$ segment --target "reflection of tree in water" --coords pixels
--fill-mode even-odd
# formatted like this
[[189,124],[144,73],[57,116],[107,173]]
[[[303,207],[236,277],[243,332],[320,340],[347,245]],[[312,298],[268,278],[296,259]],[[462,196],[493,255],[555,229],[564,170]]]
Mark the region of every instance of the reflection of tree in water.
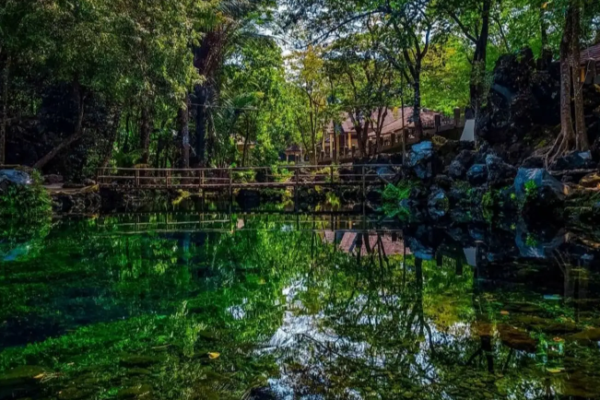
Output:
[[[541,296],[529,293],[526,288],[490,290],[480,284],[478,268],[465,268],[464,255],[447,257],[441,247],[427,260],[404,254],[386,255],[382,234],[375,240],[364,233],[357,236],[352,258],[339,251],[339,247],[325,250],[312,269],[290,290],[296,292],[288,300],[292,311],[270,344],[281,352],[283,377],[274,385],[284,391],[319,394],[327,398],[473,398],[475,392],[478,398],[559,398],[560,394],[593,397],[600,395],[600,387],[592,381],[599,375],[591,369],[590,361],[600,359],[598,348],[583,347],[564,336],[582,330],[582,326],[565,331],[559,315],[571,312],[562,303],[549,305]],[[568,365],[556,367],[557,360],[584,359],[572,365],[573,371],[567,374]],[[536,321],[547,325],[526,326],[523,314],[527,309]],[[558,347],[571,349],[550,356]],[[556,336],[562,328],[561,337]]]
[[[345,225],[341,236],[313,219],[296,224],[267,219],[233,220],[224,223],[238,227],[218,231],[154,232],[126,234],[109,225],[99,230],[91,220],[53,231],[44,241],[42,250],[3,266],[6,278],[0,286],[3,316],[9,321],[0,328],[10,332],[12,320],[36,322],[51,320],[63,330],[51,332],[57,339],[42,337],[34,348],[12,348],[0,356],[0,369],[6,369],[23,362],[47,363],[65,375],[50,382],[59,387],[89,368],[105,368],[108,386],[115,376],[131,383],[119,361],[124,353],[153,354],[160,348],[167,357],[154,367],[158,376],[150,382],[157,398],[181,398],[182,394],[209,393],[225,398],[240,398],[269,378],[273,388],[293,396],[316,394],[323,398],[448,399],[471,398],[560,398],[556,393],[582,398],[598,397],[600,351],[591,336],[597,331],[585,328],[600,325],[597,307],[590,298],[600,283],[593,269],[571,262],[572,256],[562,251],[560,263],[514,259],[509,262],[490,262],[492,247],[484,242],[458,244],[430,231],[417,232],[414,236],[357,230]],[[565,299],[544,298],[544,294],[564,291]],[[207,360],[207,352],[220,353],[216,361]],[[464,252],[463,247],[475,248],[475,258]]]

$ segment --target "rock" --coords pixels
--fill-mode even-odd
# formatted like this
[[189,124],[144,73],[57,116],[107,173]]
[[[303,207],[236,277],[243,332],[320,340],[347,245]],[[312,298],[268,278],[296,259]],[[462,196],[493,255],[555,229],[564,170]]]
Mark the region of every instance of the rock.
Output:
[[474,160],[474,156],[471,150],[462,150],[457,156],[454,160],[460,162],[465,168],[469,168],[472,164]]
[[96,181],[92,180],[93,179],[85,178],[83,182],[85,186],[92,186],[96,185]]
[[542,157],[535,156],[531,156],[524,160],[521,165],[522,168],[544,168],[544,161]]
[[567,155],[559,158],[554,162],[552,164],[549,169],[555,171],[575,170],[580,169],[588,169],[595,168],[597,164],[592,160],[591,153],[590,151],[581,152],[577,151],[573,151]]
[[452,162],[448,168],[448,172],[449,176],[455,179],[462,179],[464,176],[466,172],[466,168],[459,162],[455,160],[455,161]]
[[156,357],[146,356],[132,355],[134,356],[128,356],[121,359],[120,362],[121,365],[127,367],[147,367],[160,362],[160,359]]
[[433,191],[428,200],[428,210],[429,214],[432,218],[437,219],[444,217],[448,213],[449,209],[449,200],[446,193],[443,189],[438,189]]
[[488,175],[488,181],[492,184],[500,184],[513,179],[516,175],[517,171],[515,167],[506,163],[499,157],[489,154],[486,158],[486,163]]
[[7,182],[15,185],[22,186],[28,185],[32,184],[32,180],[29,174],[25,172],[17,170],[0,170],[0,183]]
[[150,385],[144,384],[141,384],[127,388],[121,389],[117,394],[117,399],[130,399],[147,398],[151,393],[152,389]]
[[513,185],[500,189],[497,194],[497,201],[496,203],[499,209],[506,211],[516,211],[518,208],[518,203],[516,194]]
[[474,157],[473,153],[469,150],[465,149],[460,152],[452,162],[448,168],[448,172],[451,177],[457,179],[462,179],[467,171],[473,163]]
[[516,244],[522,257],[529,258],[537,258],[542,259],[554,256],[553,251],[562,245],[565,240],[565,236],[562,230],[555,231],[551,230],[533,233],[528,231],[525,224],[518,224],[515,240]]
[[584,176],[579,182],[579,186],[580,185],[587,188],[598,188],[600,185],[600,174],[596,172]]
[[568,193],[568,187],[553,177],[544,169],[533,169],[519,168],[514,183],[515,192],[519,200],[524,200],[527,194],[538,191],[542,188],[547,188],[561,200],[565,198]]
[[498,326],[498,330],[500,335],[501,342],[508,347],[520,351],[524,351],[528,353],[536,353],[537,341],[530,336],[527,331],[521,330],[506,324],[502,324]]
[[431,162],[433,158],[433,143],[429,141],[423,141],[423,142],[413,145],[409,157],[409,165],[413,170],[417,176],[421,179],[431,178],[433,174],[431,166]]
[[445,190],[450,190],[452,186],[453,182],[453,180],[446,175],[437,175],[434,180],[435,184],[436,185]]
[[486,183],[487,179],[487,169],[485,165],[481,164],[475,164],[467,171],[467,178],[470,184],[474,186],[478,186]]
[[49,174],[51,175],[46,175],[42,178],[44,179],[44,184],[51,185],[64,183],[64,178],[60,175],[54,174]]
[[258,388],[254,388],[250,391],[249,400],[277,400],[277,396],[273,393],[269,387],[262,387]]

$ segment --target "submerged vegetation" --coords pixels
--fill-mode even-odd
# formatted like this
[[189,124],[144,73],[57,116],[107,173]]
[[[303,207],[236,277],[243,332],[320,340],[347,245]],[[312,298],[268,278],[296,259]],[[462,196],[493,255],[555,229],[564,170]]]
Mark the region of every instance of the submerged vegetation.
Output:
[[[517,258],[514,262],[490,264],[479,260],[476,268],[456,242],[445,241],[431,256],[424,257],[425,246],[409,227],[395,245],[390,233],[347,232],[333,243],[320,231],[329,217],[287,223],[280,218],[233,216],[221,232],[170,233],[132,232],[128,221],[113,217],[61,223],[43,240],[42,250],[1,261],[0,298],[2,304],[0,334],[0,396],[23,395],[33,398],[143,399],[150,395],[157,399],[208,398],[277,398],[298,393],[319,395],[325,398],[472,398],[473,387],[486,398],[499,399],[544,395],[550,389],[556,396],[594,398],[600,395],[597,367],[600,318],[596,293],[600,280],[597,269],[574,267],[564,258],[560,265]],[[501,286],[485,283],[506,268],[519,270]],[[557,297],[555,289],[585,283],[587,291]],[[527,238],[527,246],[538,246]],[[563,276],[560,268],[572,271]]]

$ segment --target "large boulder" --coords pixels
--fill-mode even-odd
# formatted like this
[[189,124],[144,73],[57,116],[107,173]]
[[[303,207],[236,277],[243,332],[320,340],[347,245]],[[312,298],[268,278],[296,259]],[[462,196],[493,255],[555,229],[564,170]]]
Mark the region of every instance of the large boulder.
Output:
[[30,185],[32,182],[30,175],[25,172],[17,170],[12,169],[10,170],[0,170],[0,182],[4,181],[8,181],[14,184],[19,186]]
[[492,184],[496,185],[501,183],[503,187],[507,180],[512,180],[516,175],[517,169],[513,166],[504,162],[501,158],[491,154],[486,156],[486,163],[488,175],[488,181]]
[[482,164],[475,164],[467,171],[467,178],[470,184],[474,186],[478,186],[486,183],[487,179],[487,169],[486,165]]
[[453,178],[456,179],[462,179],[465,175],[467,168],[457,160],[455,160],[449,165],[448,170],[448,175]]
[[432,167],[433,153],[434,155],[433,143],[429,141],[423,141],[423,142],[413,145],[410,152],[409,165],[411,167],[418,178],[423,179],[431,178],[433,175]]
[[554,162],[552,164],[549,169],[555,171],[575,170],[582,169],[593,169],[598,165],[592,160],[592,156],[590,151],[580,152],[582,151],[574,151],[564,156],[559,158]]
[[432,218],[437,219],[444,217],[448,213],[449,209],[449,199],[444,190],[440,188],[433,191],[429,197],[428,202],[428,210],[429,214]]
[[514,183],[515,192],[519,200],[524,200],[528,195],[533,196],[542,194],[542,192],[551,193],[559,200],[563,201],[568,193],[568,187],[553,177],[544,169],[535,169],[519,168]]
[[457,155],[448,168],[448,173],[451,177],[456,179],[460,179],[464,178],[465,174],[472,164],[473,164],[474,158],[472,151],[464,149]]
[[6,170],[0,170],[0,193],[3,193],[7,190],[9,186],[27,186],[32,184],[32,180],[29,174],[25,172],[17,170],[8,169]]

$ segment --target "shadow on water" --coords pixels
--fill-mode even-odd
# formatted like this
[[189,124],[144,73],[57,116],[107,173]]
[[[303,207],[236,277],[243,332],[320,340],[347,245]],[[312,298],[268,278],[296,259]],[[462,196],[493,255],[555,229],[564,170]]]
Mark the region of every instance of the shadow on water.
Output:
[[216,208],[201,213],[119,214],[56,223],[49,233],[26,242],[3,241],[0,251],[0,399],[148,399],[600,399],[600,252],[593,235],[551,227],[531,228],[519,223],[494,230],[485,225],[405,226],[380,216],[326,211],[300,214],[284,210],[232,211]]

